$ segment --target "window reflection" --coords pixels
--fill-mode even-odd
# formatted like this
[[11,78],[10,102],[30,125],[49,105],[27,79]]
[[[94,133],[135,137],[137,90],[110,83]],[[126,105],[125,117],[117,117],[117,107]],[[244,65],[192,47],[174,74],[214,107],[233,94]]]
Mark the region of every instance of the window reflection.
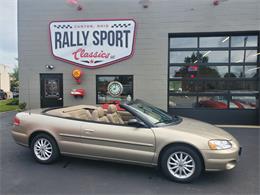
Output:
[[199,68],[198,77],[203,78],[201,77],[205,78],[207,77],[210,78],[224,78],[228,73],[228,66],[199,66]]
[[231,53],[231,62],[237,63],[250,62],[256,62],[257,60],[257,50],[232,50]]
[[227,109],[228,107],[228,102],[226,97],[224,96],[201,96],[203,97],[198,97],[198,105],[196,106],[204,108],[221,109]]
[[205,58],[206,57],[208,58],[207,62],[212,63],[216,62],[217,63],[228,63],[229,59],[229,55],[228,51],[205,51],[201,52],[203,57]]
[[257,45],[257,36],[232,36],[231,39],[231,47],[245,47],[243,46],[250,47],[256,47]]
[[224,36],[226,37],[200,37],[200,46],[201,48],[212,47],[228,47],[229,45],[229,36]]
[[187,37],[183,38],[171,38],[170,41],[170,48],[197,48],[197,37]]
[[174,51],[170,53],[170,63],[188,63],[187,58],[188,57],[190,56],[191,57],[195,55],[196,55],[196,51]]
[[198,65],[194,64],[196,65],[186,66],[171,66],[170,69],[170,78],[223,78],[227,76],[228,74],[228,66],[212,66],[202,65]]
[[184,67],[176,66],[171,66],[170,69],[169,77],[172,78],[180,78],[184,77],[184,74],[183,76],[182,71]]
[[227,91],[228,88],[227,83],[226,81],[220,80],[208,80],[204,81],[202,80],[201,82],[200,80],[197,88],[199,92],[208,92],[212,93],[215,92],[213,93],[223,92]]
[[256,97],[254,96],[232,96],[230,103],[230,108],[241,109],[256,109],[257,107],[256,102],[257,104]]
[[194,51],[174,51],[170,53],[170,63],[228,63],[229,57],[228,57],[229,55],[228,51],[203,51],[199,53],[198,53]]
[[[201,37],[196,35],[196,37],[184,37],[170,38],[170,48],[174,48],[174,51],[169,51],[170,58],[169,77],[169,90],[172,96],[169,96],[169,106],[173,108],[201,108],[226,109],[230,108],[239,109],[255,109],[257,100],[255,95],[259,93],[259,81],[257,81],[259,72],[256,65],[257,59],[257,49],[252,47],[258,47],[258,36],[228,36]],[[181,65],[174,63],[182,63]],[[187,96],[188,93],[192,94]],[[176,95],[172,95],[174,92]]]
[[234,80],[236,81],[229,82],[229,88],[231,91],[231,93],[257,93],[258,91],[257,86],[257,82],[255,81],[239,80]]
[[186,92],[196,92],[196,81],[184,80],[181,80],[177,81],[170,81],[169,84],[169,90],[173,92],[179,93]]
[[170,96],[169,99],[169,107],[174,108],[192,108],[196,107],[196,96]]
[[256,66],[231,66],[230,71],[230,77],[237,78],[257,78],[257,71]]
[[[133,76],[129,75],[121,75],[109,76],[105,76],[97,75],[96,80],[97,78],[97,86],[96,90],[97,96],[97,104],[108,103],[112,102],[113,101],[119,101],[126,100],[128,96],[132,98],[133,98]],[[116,97],[112,97],[108,92],[108,88],[107,88],[110,82],[112,82],[113,81],[117,81],[121,83],[123,87],[123,90],[121,94]]]

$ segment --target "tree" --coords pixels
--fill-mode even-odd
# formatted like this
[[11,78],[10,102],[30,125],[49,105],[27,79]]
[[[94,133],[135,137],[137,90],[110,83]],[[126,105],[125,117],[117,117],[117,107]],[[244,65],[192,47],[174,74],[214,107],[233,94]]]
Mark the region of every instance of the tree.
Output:
[[13,70],[14,71],[10,74],[11,80],[10,85],[11,83],[11,91],[14,91],[15,88],[19,87],[19,70],[17,65]]
[[195,55],[194,51],[191,56],[189,56],[185,57],[184,62],[187,63],[196,63],[198,62],[203,63],[207,63],[208,61],[208,56],[203,56],[203,54],[201,53],[196,53]]

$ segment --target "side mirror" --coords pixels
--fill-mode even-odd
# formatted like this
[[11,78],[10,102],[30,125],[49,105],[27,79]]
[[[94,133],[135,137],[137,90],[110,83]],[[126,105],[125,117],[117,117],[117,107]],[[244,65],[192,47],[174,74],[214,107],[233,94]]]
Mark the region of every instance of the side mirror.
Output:
[[136,128],[141,127],[145,127],[145,124],[143,122],[136,119],[130,119],[128,122],[128,124],[129,126],[138,127]]

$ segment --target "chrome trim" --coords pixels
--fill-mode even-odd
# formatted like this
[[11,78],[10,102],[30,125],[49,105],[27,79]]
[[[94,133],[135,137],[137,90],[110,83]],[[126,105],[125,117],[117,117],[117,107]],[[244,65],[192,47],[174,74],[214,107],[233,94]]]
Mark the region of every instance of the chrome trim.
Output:
[[104,141],[118,143],[127,144],[136,145],[143,146],[152,147],[155,145],[151,144],[136,142],[124,141],[112,139],[102,138],[92,137],[86,136],[82,136],[83,139],[87,139],[100,141]]
[[79,138],[83,138],[82,137],[77,135],[69,134],[60,133],[59,135],[65,137]]
[[154,147],[154,145],[153,144],[143,143],[138,142],[124,141],[112,139],[103,138],[93,137],[85,136],[81,136],[70,134],[64,134],[62,133],[58,135],[62,136],[67,137],[79,138],[92,140],[103,141],[118,143],[124,144],[128,144],[142,146],[150,147]]

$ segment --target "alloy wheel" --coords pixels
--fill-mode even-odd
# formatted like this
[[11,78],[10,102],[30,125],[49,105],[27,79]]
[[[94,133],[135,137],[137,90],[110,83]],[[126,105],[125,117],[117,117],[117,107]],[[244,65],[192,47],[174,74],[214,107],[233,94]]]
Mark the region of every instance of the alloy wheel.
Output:
[[52,156],[53,150],[51,143],[48,139],[42,138],[41,138],[37,140],[34,145],[34,152],[37,158],[44,161],[49,159]]
[[188,178],[194,173],[195,169],[195,162],[193,158],[188,154],[184,152],[182,152],[178,151],[180,152],[175,152],[170,155],[167,161],[167,166],[170,173],[175,177],[179,179],[186,179]]

